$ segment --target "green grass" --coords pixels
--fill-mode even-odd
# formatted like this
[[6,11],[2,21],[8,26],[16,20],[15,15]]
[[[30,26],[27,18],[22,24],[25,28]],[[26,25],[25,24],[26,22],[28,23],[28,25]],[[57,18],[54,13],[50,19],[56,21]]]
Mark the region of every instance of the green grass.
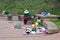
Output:
[[[60,0],[0,0],[0,13],[1,15],[2,11],[6,10],[10,11],[8,12],[11,13],[15,11],[16,11],[20,14],[23,14],[24,10],[27,9],[29,10],[31,14],[35,14],[41,12],[50,12],[52,14],[56,15],[60,15],[60,5],[59,7],[60,3]],[[60,26],[60,20],[58,20],[54,22],[57,24],[55,25]]]
[[60,19],[56,20],[54,23],[58,26],[56,27],[60,28]]
[[[3,10],[8,10],[9,11],[9,13],[12,13],[13,11],[18,11],[19,14],[23,14],[23,13],[25,9],[28,9],[30,11],[31,14],[35,14],[40,12],[49,12],[53,14],[59,15],[60,14],[60,9],[59,8],[57,9],[56,7],[58,6],[54,6],[60,3],[59,2],[56,2],[56,0],[0,0],[0,13],[2,13]],[[56,2],[56,3],[55,2]],[[59,10],[58,9],[59,9]]]

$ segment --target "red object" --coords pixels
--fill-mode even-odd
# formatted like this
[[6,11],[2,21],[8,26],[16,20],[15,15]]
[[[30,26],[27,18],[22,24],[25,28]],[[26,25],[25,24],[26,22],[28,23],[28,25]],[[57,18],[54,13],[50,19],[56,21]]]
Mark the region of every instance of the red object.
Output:
[[28,17],[24,17],[24,20],[28,20]]

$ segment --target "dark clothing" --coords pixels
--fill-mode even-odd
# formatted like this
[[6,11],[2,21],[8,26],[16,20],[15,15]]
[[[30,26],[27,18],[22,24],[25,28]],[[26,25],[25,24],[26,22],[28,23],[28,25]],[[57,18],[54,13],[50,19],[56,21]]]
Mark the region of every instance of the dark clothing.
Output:
[[31,30],[36,32],[36,28],[34,28]]
[[12,16],[8,16],[8,20],[12,20]]
[[29,17],[24,17],[24,24],[27,24],[28,18]]
[[10,14],[9,13],[6,9],[5,14],[6,15]]
[[27,24],[27,20],[24,20],[24,24]]

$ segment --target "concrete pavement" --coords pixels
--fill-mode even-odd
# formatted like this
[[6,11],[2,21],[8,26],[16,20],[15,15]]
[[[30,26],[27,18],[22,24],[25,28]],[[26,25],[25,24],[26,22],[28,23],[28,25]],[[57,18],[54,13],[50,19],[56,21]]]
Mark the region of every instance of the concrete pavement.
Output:
[[60,40],[60,33],[53,34],[49,35],[44,35],[40,34],[32,35],[23,35],[23,31],[22,33],[23,29],[15,29],[13,28],[16,23],[17,25],[18,21],[11,22],[4,20],[0,20],[0,40]]

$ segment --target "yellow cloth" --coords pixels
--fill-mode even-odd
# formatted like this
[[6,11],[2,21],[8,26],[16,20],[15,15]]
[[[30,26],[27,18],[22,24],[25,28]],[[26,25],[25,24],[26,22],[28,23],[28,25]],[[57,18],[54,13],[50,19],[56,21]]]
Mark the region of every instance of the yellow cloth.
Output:
[[31,27],[32,29],[36,27],[35,26],[33,23]]
[[36,26],[38,26],[38,23],[35,23]]

